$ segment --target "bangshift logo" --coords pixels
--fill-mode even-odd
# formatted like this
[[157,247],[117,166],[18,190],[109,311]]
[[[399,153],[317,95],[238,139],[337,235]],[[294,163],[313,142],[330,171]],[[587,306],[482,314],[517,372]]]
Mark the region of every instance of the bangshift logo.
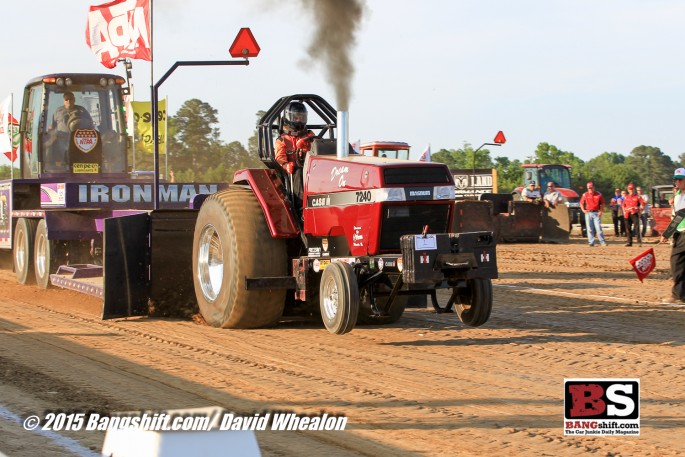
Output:
[[564,435],[640,435],[640,396],[639,392],[640,384],[639,379],[564,379]]

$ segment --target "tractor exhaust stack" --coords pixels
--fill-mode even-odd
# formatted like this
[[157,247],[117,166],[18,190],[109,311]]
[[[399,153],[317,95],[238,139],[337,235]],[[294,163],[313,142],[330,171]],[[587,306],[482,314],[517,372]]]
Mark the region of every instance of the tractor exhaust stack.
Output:
[[349,153],[349,112],[345,111],[337,111],[337,159],[348,157]]

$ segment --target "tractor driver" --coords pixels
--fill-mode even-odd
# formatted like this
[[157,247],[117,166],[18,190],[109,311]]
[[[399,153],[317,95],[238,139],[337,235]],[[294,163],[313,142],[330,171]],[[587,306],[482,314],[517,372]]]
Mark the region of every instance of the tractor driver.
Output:
[[75,104],[75,97],[73,92],[67,91],[63,93],[63,106],[58,107],[54,112],[52,122],[46,137],[46,149],[45,170],[49,172],[54,172],[65,171],[68,166],[68,152],[70,136],[72,132],[79,128],[93,128],[93,122],[89,112],[83,107]]
[[75,104],[75,97],[72,92],[68,91],[63,94],[64,106],[58,107],[53,116],[52,128],[60,132],[69,133],[77,128],[92,128],[93,124],[92,118],[88,112],[84,107]]
[[306,129],[307,121],[307,110],[303,102],[293,101],[286,108],[284,114],[283,130],[275,143],[275,160],[288,174],[292,175],[292,188],[296,210],[300,212],[302,207],[303,187],[303,182],[302,169],[307,152],[310,150],[312,141],[315,135],[312,131]]

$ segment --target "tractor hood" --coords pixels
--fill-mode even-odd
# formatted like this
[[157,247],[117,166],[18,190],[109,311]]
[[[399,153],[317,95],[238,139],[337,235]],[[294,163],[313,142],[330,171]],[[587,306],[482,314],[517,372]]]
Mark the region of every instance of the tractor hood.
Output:
[[308,156],[305,166],[304,231],[307,236],[328,237],[335,248],[355,256],[400,251],[400,239],[402,235],[422,233],[425,226],[429,226],[430,233],[446,233],[450,231],[454,202],[455,190],[453,178],[446,165],[441,164],[351,155],[340,160],[332,156]]

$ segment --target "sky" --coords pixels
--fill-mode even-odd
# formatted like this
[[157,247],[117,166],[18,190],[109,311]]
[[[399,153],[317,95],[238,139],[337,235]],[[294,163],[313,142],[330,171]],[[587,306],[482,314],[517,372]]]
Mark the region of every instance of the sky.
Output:
[[[638,145],[656,146],[675,161],[685,150],[683,125],[685,118],[685,2],[678,0],[365,0],[350,55],[354,70],[350,80],[349,119],[350,141],[392,140],[409,142],[415,159],[429,144],[432,152],[491,142],[499,130],[505,132],[506,145],[490,148],[492,158],[502,156],[522,160],[533,155],[539,142],[547,142],[586,161],[606,151],[627,154]],[[317,23],[311,7],[317,0],[187,0],[153,0],[154,68],[141,59],[132,62],[135,100],[150,100],[150,77],[156,82],[178,60],[231,60],[228,50],[240,28],[249,26],[262,51],[247,67],[190,67],[177,69],[160,88],[160,97],[168,97],[171,115],[187,100],[196,97],[217,109],[222,140],[246,143],[255,128],[257,111],[266,110],[282,96],[299,93],[318,93],[336,107],[336,93],[323,64],[310,58],[308,52]],[[0,49],[0,99],[14,93],[14,111],[18,114],[23,85],[34,76],[57,72],[109,72],[125,75],[121,65],[110,71],[101,65],[84,41],[88,6],[105,2],[81,0],[30,0],[3,4],[4,45]]]

